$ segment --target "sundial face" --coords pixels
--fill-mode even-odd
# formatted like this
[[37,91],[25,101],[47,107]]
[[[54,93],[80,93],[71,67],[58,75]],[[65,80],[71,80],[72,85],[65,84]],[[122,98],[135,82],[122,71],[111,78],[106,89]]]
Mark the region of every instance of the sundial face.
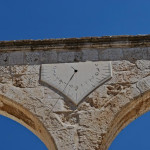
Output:
[[99,62],[87,62],[71,63],[51,64],[42,64],[41,69],[41,81],[47,83],[47,84],[63,93],[66,96],[75,104],[77,105],[77,104],[94,90],[112,77],[111,62],[103,62],[97,61]]

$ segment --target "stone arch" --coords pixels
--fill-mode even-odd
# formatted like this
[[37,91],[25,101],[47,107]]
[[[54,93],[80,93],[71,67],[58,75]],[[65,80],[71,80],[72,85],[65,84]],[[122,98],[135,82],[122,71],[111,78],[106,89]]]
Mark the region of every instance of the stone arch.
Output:
[[[65,150],[83,150],[87,149],[92,150],[106,150],[114,138],[121,130],[123,128],[135,118],[141,115],[145,112],[149,110],[149,103],[146,96],[150,97],[147,91],[150,90],[150,65],[149,61],[150,57],[150,35],[146,35],[142,36],[123,36],[111,37],[71,39],[43,40],[33,41],[31,40],[0,42],[0,93],[11,99],[10,100],[2,96],[0,106],[0,113],[5,113],[2,115],[10,115],[8,117],[19,121],[31,130],[42,139],[49,149],[52,143],[54,149]],[[45,64],[83,62],[87,61],[111,61],[113,74],[111,79],[96,89],[80,103],[77,107],[73,105],[64,97],[60,95],[58,91],[53,90],[41,83],[41,65]],[[27,114],[23,118],[19,118],[20,115]],[[40,120],[41,124],[36,121],[36,117]],[[52,136],[57,146],[57,149],[51,137]],[[55,108],[54,106],[58,100],[59,98],[59,102]],[[40,129],[39,131],[40,126],[43,130],[41,134]],[[5,106],[13,106],[12,108]],[[35,129],[31,125],[36,126]],[[43,125],[47,129],[43,129]],[[147,108],[148,109],[142,108],[142,106]],[[20,120],[26,118],[26,120]]]
[[145,91],[147,92],[142,93],[135,98],[130,101],[123,106],[116,114],[113,118],[110,124],[109,125],[107,132],[103,137],[100,148],[102,150],[107,150],[112,142],[115,138],[120,132],[123,128],[124,128],[130,123],[134,120],[150,110],[150,90]]
[[53,139],[49,133],[38,118],[25,108],[16,102],[7,97],[0,94],[0,114],[9,118],[16,121],[17,122],[21,124],[27,128],[42,140],[45,145],[46,145],[48,149],[53,150],[57,150],[56,146]]

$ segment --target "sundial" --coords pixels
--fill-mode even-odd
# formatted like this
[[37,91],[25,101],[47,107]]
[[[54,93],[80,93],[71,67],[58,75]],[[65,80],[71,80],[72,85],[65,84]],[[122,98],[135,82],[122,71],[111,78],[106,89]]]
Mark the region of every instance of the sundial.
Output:
[[42,64],[41,69],[41,81],[44,82],[50,86],[57,90],[63,94],[68,98],[76,105],[79,103],[87,96],[93,91],[112,77],[112,75],[111,62],[106,61],[101,62],[103,61],[92,62],[88,61],[88,62],[68,63],[47,64]]

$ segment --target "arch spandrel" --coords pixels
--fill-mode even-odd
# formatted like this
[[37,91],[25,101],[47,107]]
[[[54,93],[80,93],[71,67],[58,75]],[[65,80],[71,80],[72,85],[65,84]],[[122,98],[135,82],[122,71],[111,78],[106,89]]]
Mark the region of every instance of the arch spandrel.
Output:
[[[149,34],[144,36],[120,36],[112,37],[92,38],[70,39],[47,40],[31,41],[33,40],[21,41],[0,42],[0,94],[12,100],[12,104],[19,104],[14,107],[15,109],[7,109],[8,112],[13,114],[10,118],[18,114],[13,110],[18,108],[25,108],[28,118],[21,123],[29,124],[33,129],[36,125],[36,129],[42,128],[48,137],[42,134],[43,142],[46,137],[45,144],[49,147],[53,145],[57,147],[56,149],[61,150],[106,150],[119,131],[126,125],[124,122],[128,123],[136,117],[148,110],[149,101],[148,100],[149,96],[150,56],[150,38]],[[40,82],[40,78],[41,74],[40,69],[42,64],[67,63],[73,63],[84,62],[86,61],[111,61],[112,67],[112,78],[93,91],[77,105],[72,104],[70,101],[57,90],[50,87]],[[39,120],[43,127],[38,124],[34,124],[32,114]],[[3,107],[3,103],[0,103],[0,108]],[[40,134],[38,130],[35,134]]]

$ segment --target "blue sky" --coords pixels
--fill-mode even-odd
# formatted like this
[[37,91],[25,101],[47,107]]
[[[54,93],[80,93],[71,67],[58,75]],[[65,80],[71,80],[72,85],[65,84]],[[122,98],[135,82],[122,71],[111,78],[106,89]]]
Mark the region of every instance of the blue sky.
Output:
[[150,12],[149,5],[150,7],[150,0],[0,0],[0,40],[9,40],[32,39],[40,39],[57,38],[78,37],[93,36],[116,35],[128,35],[145,34],[149,34],[150,20],[149,16]]
[[46,146],[40,141],[41,140],[26,128],[20,124],[10,119],[0,115],[0,150],[47,150]]
[[[61,38],[78,37],[96,36],[115,35],[129,35],[146,34],[150,34],[150,0],[0,0],[0,41],[7,40],[37,39]],[[5,150],[34,150],[32,149],[41,150],[47,150],[41,142],[29,131],[20,125],[15,122],[11,120],[1,116],[0,119],[1,132],[0,141],[0,149]],[[115,140],[109,150],[122,150],[126,149],[131,150],[150,150],[150,142],[148,141],[150,133],[149,129],[150,123],[150,113],[146,114],[132,123],[125,129],[123,130]]]

